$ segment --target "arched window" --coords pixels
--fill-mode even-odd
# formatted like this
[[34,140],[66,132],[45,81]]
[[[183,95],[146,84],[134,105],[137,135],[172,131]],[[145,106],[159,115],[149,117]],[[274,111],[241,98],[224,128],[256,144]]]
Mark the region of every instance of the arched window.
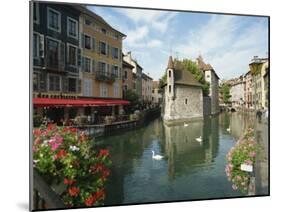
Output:
[[171,85],[169,85],[169,93],[171,93]]
[[169,79],[171,76],[171,70],[169,70]]
[[187,97],[185,100],[185,105],[187,105]]

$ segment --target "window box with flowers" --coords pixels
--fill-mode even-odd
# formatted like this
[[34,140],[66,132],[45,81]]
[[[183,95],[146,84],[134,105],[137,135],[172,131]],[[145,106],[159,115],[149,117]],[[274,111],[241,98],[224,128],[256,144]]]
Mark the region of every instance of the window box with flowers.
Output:
[[78,207],[97,206],[102,205],[106,195],[104,187],[110,173],[109,167],[111,163],[108,150],[104,149],[97,151],[92,148],[92,141],[86,136],[84,132],[79,132],[76,128],[66,127],[58,127],[55,125],[48,125],[48,127],[35,129],[33,133],[33,167],[39,172],[46,182],[55,192],[59,194],[66,207]]

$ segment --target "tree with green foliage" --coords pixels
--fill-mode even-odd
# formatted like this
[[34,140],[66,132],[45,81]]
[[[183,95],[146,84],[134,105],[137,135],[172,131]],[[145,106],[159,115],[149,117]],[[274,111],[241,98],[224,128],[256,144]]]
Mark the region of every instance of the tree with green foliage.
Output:
[[130,107],[132,110],[137,107],[140,103],[140,99],[139,95],[132,90],[126,90],[124,93],[124,99],[130,102]]
[[[174,59],[174,65],[176,68],[180,68],[186,71],[189,71],[200,84],[202,84],[203,96],[208,96],[209,94],[209,87],[210,87],[209,83],[205,80],[203,72],[201,71],[196,63],[191,60],[187,59],[180,60],[176,59]],[[165,73],[160,80],[159,84],[163,83],[162,84],[166,83],[167,79],[167,74],[165,71]]]
[[230,92],[230,86],[227,84],[223,84],[220,88],[220,93],[222,94],[223,100],[224,103],[228,103],[231,97]]

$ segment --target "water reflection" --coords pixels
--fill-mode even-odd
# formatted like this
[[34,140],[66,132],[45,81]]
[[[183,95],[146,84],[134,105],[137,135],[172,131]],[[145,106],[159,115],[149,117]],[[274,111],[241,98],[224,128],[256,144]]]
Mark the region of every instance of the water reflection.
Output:
[[225,129],[230,128],[230,132],[232,136],[234,136],[235,139],[239,139],[242,134],[246,128],[250,127],[254,128],[255,122],[255,117],[254,113],[222,113],[219,118],[220,118],[220,123],[222,128]]
[[[96,142],[97,148],[109,148],[113,162],[112,167],[112,174],[106,188],[107,192],[106,205],[110,205],[162,201],[184,200],[239,196],[244,195],[237,191],[233,191],[230,182],[228,182],[224,171],[226,161],[225,157],[230,148],[235,144],[235,140],[240,136],[245,127],[253,123],[251,116],[246,117],[242,115],[229,113],[195,122],[191,123],[185,127],[184,125],[168,126],[164,125],[161,119],[157,119],[146,126],[137,130],[126,132],[120,135],[108,137]],[[157,161],[152,159],[152,149],[157,154],[166,156],[163,160]],[[202,142],[195,141],[202,135]],[[230,134],[226,129],[230,126],[231,130]]]
[[[216,154],[218,149],[218,116],[212,119],[208,118],[203,121],[199,121],[191,123],[187,126],[182,125],[172,126],[164,126],[165,134],[165,150],[168,156],[168,172],[170,179],[173,179],[175,176],[183,174],[193,173],[196,171],[196,167],[203,165],[207,167],[211,165]],[[199,142],[195,139],[202,136],[202,142]]]

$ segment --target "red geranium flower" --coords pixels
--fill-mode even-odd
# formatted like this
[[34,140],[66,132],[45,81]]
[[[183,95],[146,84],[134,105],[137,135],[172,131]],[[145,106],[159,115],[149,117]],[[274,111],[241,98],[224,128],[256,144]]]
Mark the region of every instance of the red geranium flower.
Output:
[[95,195],[92,195],[86,199],[85,202],[84,202],[86,206],[92,206],[96,201],[97,200]]
[[71,128],[69,130],[73,133],[75,133],[79,130],[76,128]]
[[93,173],[99,172],[103,170],[103,164],[99,163],[95,164],[94,166],[90,166],[92,167],[90,168]]
[[34,128],[33,133],[35,136],[40,136],[41,134],[41,130],[39,129],[35,129]]
[[109,151],[105,149],[101,149],[98,156],[100,157],[107,156],[109,155]]
[[56,125],[54,124],[49,123],[47,127],[47,130],[51,130],[55,129]]
[[99,189],[96,193],[95,195],[97,199],[104,199],[105,197],[105,193],[104,189]]
[[75,186],[72,187],[68,189],[68,194],[69,192],[70,196],[74,196],[74,197],[78,196],[80,189],[77,187],[73,187]]
[[67,185],[71,185],[75,183],[77,181],[65,178],[64,179],[64,184]]
[[67,154],[68,153],[64,150],[60,150],[55,156],[55,159],[58,159],[66,156]]

